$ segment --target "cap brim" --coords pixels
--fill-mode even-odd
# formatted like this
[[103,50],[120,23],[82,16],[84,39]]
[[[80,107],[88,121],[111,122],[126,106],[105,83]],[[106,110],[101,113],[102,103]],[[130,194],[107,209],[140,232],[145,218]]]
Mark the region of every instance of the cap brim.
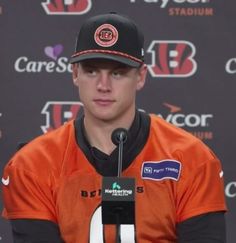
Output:
[[118,55],[114,55],[105,53],[85,53],[87,54],[78,55],[80,56],[75,56],[70,59],[70,62],[71,64],[79,62],[84,60],[95,59],[106,59],[116,61],[127,65],[132,67],[137,68],[141,66],[142,64],[142,62],[140,62],[133,60],[129,58],[123,57]]

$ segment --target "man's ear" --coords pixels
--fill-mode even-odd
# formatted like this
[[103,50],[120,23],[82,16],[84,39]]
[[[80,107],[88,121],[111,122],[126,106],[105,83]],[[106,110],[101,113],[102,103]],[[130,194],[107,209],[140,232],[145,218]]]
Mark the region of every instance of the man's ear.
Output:
[[78,65],[79,64],[76,63],[72,64],[72,74],[73,82],[77,87],[78,83]]
[[138,72],[138,76],[137,89],[138,90],[142,89],[145,84],[147,72],[147,66],[148,65],[144,64],[139,68]]

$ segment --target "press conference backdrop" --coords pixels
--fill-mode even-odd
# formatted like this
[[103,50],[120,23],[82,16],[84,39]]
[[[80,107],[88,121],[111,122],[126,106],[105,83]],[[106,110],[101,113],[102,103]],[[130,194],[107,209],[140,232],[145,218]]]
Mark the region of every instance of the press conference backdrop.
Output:
[[[137,104],[140,109],[158,114],[168,121],[194,134],[211,147],[222,161],[225,179],[225,193],[229,210],[226,217],[227,223],[227,237],[229,243],[236,243],[235,221],[236,215],[236,165],[235,156],[236,142],[235,138],[236,70],[236,0],[230,0],[95,0],[44,0],[39,1],[25,0],[1,0],[0,5],[0,78],[0,170],[2,174],[3,167],[16,150],[19,143],[29,141],[35,137],[59,126],[78,115],[82,108],[77,92],[72,83],[71,70],[68,60],[74,49],[75,37],[83,21],[91,16],[112,11],[116,11],[129,16],[136,21],[145,34],[145,60],[148,66],[147,84],[143,91],[138,94]],[[1,217],[0,222],[0,242],[8,243],[12,241],[9,223]],[[2,209],[2,197],[0,197],[0,206]]]

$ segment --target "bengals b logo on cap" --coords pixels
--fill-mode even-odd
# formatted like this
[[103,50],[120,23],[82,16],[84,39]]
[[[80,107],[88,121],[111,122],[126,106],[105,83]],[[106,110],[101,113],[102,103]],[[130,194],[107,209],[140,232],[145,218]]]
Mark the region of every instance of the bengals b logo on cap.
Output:
[[94,37],[95,42],[100,46],[104,47],[108,47],[112,46],[117,42],[118,38],[118,32],[116,28],[113,25],[109,24],[104,24],[100,26],[99,26],[95,32]]

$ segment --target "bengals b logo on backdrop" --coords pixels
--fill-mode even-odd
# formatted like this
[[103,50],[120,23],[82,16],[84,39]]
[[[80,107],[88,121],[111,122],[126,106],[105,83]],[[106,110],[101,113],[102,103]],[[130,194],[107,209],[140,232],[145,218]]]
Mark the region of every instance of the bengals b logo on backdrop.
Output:
[[182,40],[176,40],[172,41],[168,40],[162,41],[155,40],[151,42],[151,43],[147,51],[149,53],[151,53],[151,64],[147,66],[152,77],[188,77],[192,75],[196,72],[197,68],[197,64],[194,58],[196,51],[195,46],[190,42]]
[[52,15],[79,15],[87,13],[91,8],[92,5],[91,0],[47,0],[47,1],[42,3],[42,5],[47,14]]
[[46,116],[46,125],[41,127],[44,133],[55,129],[61,126],[66,122],[70,120],[74,119],[79,116],[80,111],[82,110],[83,104],[80,102],[71,102],[67,101],[67,102],[54,101],[50,101],[46,103],[41,112],[41,114],[45,114]]

